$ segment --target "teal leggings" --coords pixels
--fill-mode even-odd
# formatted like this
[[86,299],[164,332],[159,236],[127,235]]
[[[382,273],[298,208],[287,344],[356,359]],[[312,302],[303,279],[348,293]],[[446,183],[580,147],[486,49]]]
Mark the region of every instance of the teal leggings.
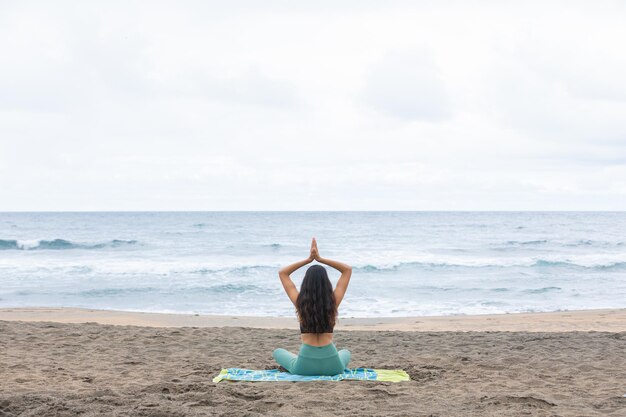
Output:
[[272,356],[277,362],[291,373],[301,375],[337,375],[343,372],[350,360],[351,354],[348,350],[344,349],[337,351],[336,347],[333,342],[324,346],[313,346],[302,342],[298,356],[282,348],[278,348],[273,351]]

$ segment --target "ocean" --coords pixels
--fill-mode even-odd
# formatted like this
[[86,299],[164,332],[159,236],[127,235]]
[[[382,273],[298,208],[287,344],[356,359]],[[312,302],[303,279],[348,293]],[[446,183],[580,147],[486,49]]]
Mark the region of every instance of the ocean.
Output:
[[[626,307],[626,212],[66,212],[52,213],[0,213],[0,308],[34,306],[75,307],[152,312],[266,316],[294,316],[294,309],[278,280],[278,268],[308,257],[312,237],[316,237],[321,256],[353,265],[351,283],[340,309],[340,317],[415,316],[513,313]],[[307,266],[291,275],[298,287]],[[327,266],[331,280],[335,283],[341,274]]]

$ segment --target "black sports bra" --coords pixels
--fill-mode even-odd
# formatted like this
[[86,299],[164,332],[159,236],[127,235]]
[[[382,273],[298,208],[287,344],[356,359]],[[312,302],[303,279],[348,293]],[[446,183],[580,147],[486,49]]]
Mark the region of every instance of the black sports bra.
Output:
[[[318,332],[304,331],[306,330],[302,328],[304,327],[302,325],[300,322],[300,332],[303,333],[320,333]],[[331,329],[325,329],[325,331],[321,333],[333,333],[333,328],[329,328]]]

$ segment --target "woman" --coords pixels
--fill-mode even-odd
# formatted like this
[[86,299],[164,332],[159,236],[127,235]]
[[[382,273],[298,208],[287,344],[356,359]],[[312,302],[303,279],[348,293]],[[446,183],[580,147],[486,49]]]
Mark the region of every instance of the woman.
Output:
[[[300,326],[302,344],[298,356],[282,348],[275,349],[272,355],[277,362],[291,373],[302,375],[337,375],[343,372],[350,360],[350,352],[344,349],[337,351],[332,339],[339,306],[344,296],[350,280],[352,270],[349,265],[320,257],[315,238],[313,238],[309,258],[279,269],[279,277],[286,292],[296,308]],[[320,265],[312,265],[307,270],[299,292],[290,277],[291,273],[314,260],[329,265],[342,273],[334,290],[324,267]]]

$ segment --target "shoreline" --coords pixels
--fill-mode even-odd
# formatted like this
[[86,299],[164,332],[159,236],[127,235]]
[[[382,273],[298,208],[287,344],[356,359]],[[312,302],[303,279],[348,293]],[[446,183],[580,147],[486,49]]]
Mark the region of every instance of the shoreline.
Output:
[[[443,331],[462,331],[481,332],[498,331],[521,332],[569,332],[573,331],[622,332],[626,331],[626,309],[577,310],[553,312],[520,313],[458,316],[427,316],[364,318],[340,317],[334,329],[342,331],[360,330],[381,331],[420,331],[424,332]],[[296,318],[282,317],[232,316],[137,312],[59,307],[19,307],[17,308],[0,308],[0,321],[76,323],[95,323],[111,325],[152,327],[162,328],[173,327],[243,327],[263,329],[286,329],[298,331],[298,324]]]

